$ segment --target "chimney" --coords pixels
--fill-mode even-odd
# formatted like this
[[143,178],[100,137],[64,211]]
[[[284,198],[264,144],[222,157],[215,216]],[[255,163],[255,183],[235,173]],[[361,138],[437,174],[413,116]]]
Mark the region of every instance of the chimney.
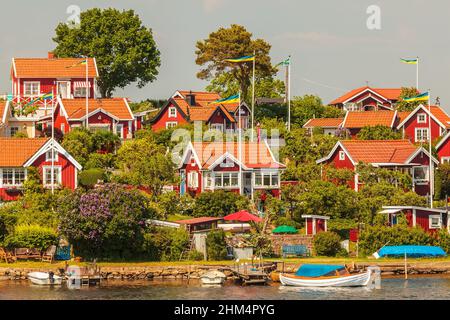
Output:
[[48,59],[54,59],[55,57],[53,52],[48,52]]
[[196,102],[195,100],[195,96],[192,92],[191,90],[189,94],[186,94],[186,99],[187,103],[191,106],[195,106]]

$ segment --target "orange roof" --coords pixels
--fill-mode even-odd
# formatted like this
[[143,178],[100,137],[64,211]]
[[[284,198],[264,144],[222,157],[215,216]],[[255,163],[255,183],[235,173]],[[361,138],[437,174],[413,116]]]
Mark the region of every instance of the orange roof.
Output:
[[190,121],[208,121],[215,111],[220,108],[227,118],[232,122],[236,122],[232,115],[230,114],[228,110],[221,105],[203,103],[205,102],[196,101],[196,106],[189,106],[185,99],[178,98],[173,99],[183,112],[184,114],[189,115]]
[[409,140],[343,140],[341,143],[355,162],[374,163],[405,163],[412,154],[416,151],[418,147],[413,145]]
[[344,119],[342,118],[313,118],[315,119],[311,119],[302,127],[307,128],[319,127],[332,128],[337,128],[342,123]]
[[7,101],[0,101],[0,123],[4,122],[3,121],[3,117],[7,103]]
[[[244,165],[249,168],[284,168],[285,166],[274,159],[266,143],[248,142],[242,142],[242,161]],[[227,152],[232,155],[235,159],[239,160],[239,144],[235,142],[206,142],[202,143],[193,143],[193,146],[202,167],[206,169],[220,158]]]
[[410,115],[411,111],[398,111],[397,114],[398,120],[399,118],[399,123],[403,122],[406,118]]
[[401,88],[372,88],[368,86],[365,86],[352,90],[338,98],[329,103],[331,105],[339,104],[343,103],[354,96],[355,96],[369,89],[375,92],[380,95],[386,99],[391,100],[398,100],[400,96],[401,90]]
[[217,100],[221,98],[219,94],[214,92],[197,91],[183,90],[176,91],[186,98],[186,95],[191,94],[193,94],[194,95],[196,100],[211,101]]
[[[13,70],[16,77],[23,78],[56,78],[60,77],[77,78],[86,78],[86,66],[81,64],[75,66],[73,65],[84,60],[84,58],[13,58]],[[93,58],[88,58],[88,77],[98,77],[95,61]]]
[[361,128],[367,126],[372,126],[381,125],[391,127],[393,126],[395,118],[395,111],[376,111],[352,112],[348,111],[343,123],[343,128]]
[[446,114],[444,110],[438,106],[431,106],[430,108],[431,112],[446,128],[450,128],[450,117]]
[[50,138],[0,138],[0,150],[3,150],[0,153],[0,167],[22,167]]
[[[111,114],[117,118],[123,120],[132,120],[133,116],[126,102],[125,98],[107,98],[103,99],[88,99],[88,109],[89,113],[97,110],[98,109],[102,109]],[[67,113],[69,120],[79,119],[85,116],[86,112],[85,103],[85,99],[62,99],[63,106]]]

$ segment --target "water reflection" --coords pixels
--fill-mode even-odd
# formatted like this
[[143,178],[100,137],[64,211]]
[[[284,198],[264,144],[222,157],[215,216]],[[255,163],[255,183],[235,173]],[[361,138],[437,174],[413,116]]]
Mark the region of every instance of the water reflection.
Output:
[[181,300],[185,299],[218,300],[234,299],[238,300],[247,299],[261,300],[268,299],[283,299],[296,300],[337,299],[341,300],[360,299],[450,299],[450,277],[441,277],[428,276],[426,277],[411,277],[407,280],[400,278],[383,278],[380,290],[364,288],[304,288],[286,287],[275,284],[264,286],[253,286],[241,287],[229,281],[222,286],[203,286],[199,281],[191,280],[189,284],[185,281],[156,280],[130,281],[103,281],[100,287],[83,288],[75,290],[70,290],[65,286],[47,287],[31,285],[28,281],[0,281],[0,299],[56,299],[60,300],[71,299],[85,300],[104,299],[112,300],[117,299],[142,300],[157,299],[168,299]]

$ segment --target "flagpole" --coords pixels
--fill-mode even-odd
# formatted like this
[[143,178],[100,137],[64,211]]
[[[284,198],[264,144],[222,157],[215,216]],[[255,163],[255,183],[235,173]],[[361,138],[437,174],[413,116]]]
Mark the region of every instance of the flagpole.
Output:
[[[241,112],[239,112],[238,120],[239,124],[239,132],[238,143],[239,163],[240,161],[239,168],[239,194],[242,194],[242,149],[242,139],[241,132],[242,134],[241,119]],[[239,99],[238,97],[239,107],[241,103],[241,93],[239,90]]]
[[288,77],[288,113],[288,130],[290,133],[291,125],[291,118],[290,101],[290,96],[291,92],[290,87],[291,67],[290,55],[289,57],[289,63],[287,67]]
[[420,92],[419,89],[419,57],[417,57],[416,72],[416,88],[418,92]]
[[433,192],[434,186],[433,167],[432,154],[431,133],[431,91],[429,88],[428,93],[428,98],[429,124],[428,132],[429,152],[429,175],[430,195],[430,208],[433,208]]
[[253,56],[254,54],[253,65],[253,75],[252,84],[253,82],[252,91],[252,106],[251,125],[251,140],[253,143],[254,139],[254,114],[255,96],[255,73],[256,55],[256,51],[254,50]]
[[52,156],[51,165],[51,191],[53,195],[54,193],[54,157],[55,159],[54,150],[54,102],[53,87],[52,90],[52,114],[52,121],[51,140],[52,138],[51,145],[51,152]]
[[85,56],[86,70],[86,89],[85,96],[86,114],[86,129],[89,130],[88,125],[89,125],[88,116],[88,99],[89,91],[88,93],[89,88],[88,79],[88,58],[89,57]]

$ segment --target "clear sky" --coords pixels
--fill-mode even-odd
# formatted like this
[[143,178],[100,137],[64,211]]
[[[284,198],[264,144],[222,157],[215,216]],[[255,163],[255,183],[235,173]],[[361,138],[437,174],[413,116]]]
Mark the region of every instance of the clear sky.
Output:
[[[195,63],[195,44],[197,40],[207,38],[208,34],[222,26],[226,27],[233,23],[242,24],[256,37],[263,38],[272,45],[271,56],[274,64],[292,54],[291,90],[293,95],[317,94],[327,103],[346,91],[369,83],[373,87],[415,86],[416,72],[415,66],[400,63],[400,58],[420,57],[420,90],[432,89],[432,97],[439,96],[445,109],[450,112],[450,38],[447,33],[450,29],[450,2],[446,0],[317,0],[313,1],[299,0],[122,0],[99,1],[69,0],[17,0],[4,3],[0,23],[0,75],[0,93],[10,92],[9,71],[12,57],[45,57],[55,46],[53,39],[55,26],[60,22],[65,22],[70,15],[65,11],[71,5],[77,5],[83,10],[93,7],[112,7],[120,9],[134,9],[145,25],[152,29],[161,54],[162,64],[156,81],[139,90],[134,84],[116,92],[115,96],[127,96],[134,100],[149,98],[166,99],[177,89],[203,90],[207,83],[196,78],[199,68]],[[366,24],[369,15],[365,12],[370,5],[380,6],[381,30],[369,30]],[[282,80],[285,76],[281,71],[279,76]]]

